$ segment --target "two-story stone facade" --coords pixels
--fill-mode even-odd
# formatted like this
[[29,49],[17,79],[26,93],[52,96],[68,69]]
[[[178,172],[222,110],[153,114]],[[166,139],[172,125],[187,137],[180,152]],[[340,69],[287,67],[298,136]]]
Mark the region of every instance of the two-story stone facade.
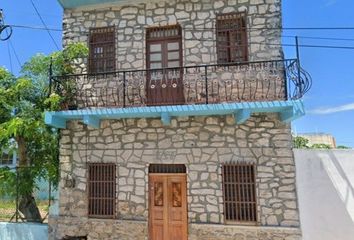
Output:
[[87,42],[91,56],[78,63],[77,75],[52,78],[59,84],[70,81],[75,83],[75,109],[46,113],[46,123],[61,129],[60,152],[61,179],[58,216],[50,216],[50,239],[63,239],[80,236],[84,239],[162,239],[166,240],[203,239],[301,239],[301,233],[295,181],[295,170],[289,121],[303,115],[302,95],[305,87],[298,83],[292,91],[288,86],[306,76],[300,68],[298,59],[284,60],[281,47],[281,2],[277,0],[212,0],[90,1],[60,1],[64,10],[64,45],[74,42]]

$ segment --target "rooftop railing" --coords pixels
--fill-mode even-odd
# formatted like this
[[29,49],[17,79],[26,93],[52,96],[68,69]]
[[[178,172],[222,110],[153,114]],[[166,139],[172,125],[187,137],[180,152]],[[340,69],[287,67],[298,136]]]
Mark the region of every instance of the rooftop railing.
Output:
[[63,109],[108,108],[119,108],[143,106],[177,105],[188,104],[207,104],[229,102],[243,102],[266,101],[299,99],[311,88],[311,76],[301,68],[297,59],[262,61],[225,64],[215,64],[174,68],[135,70],[125,70],[95,74],[81,74],[50,77],[51,85],[51,90],[64,97]]

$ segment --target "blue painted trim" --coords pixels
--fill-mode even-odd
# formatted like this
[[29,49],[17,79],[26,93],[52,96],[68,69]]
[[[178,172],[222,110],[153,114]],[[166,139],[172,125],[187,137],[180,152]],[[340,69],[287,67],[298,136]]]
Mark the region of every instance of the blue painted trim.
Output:
[[45,115],[45,124],[50,125],[57,128],[66,128],[66,119],[63,118],[59,116],[55,116],[55,112],[46,112]]
[[281,121],[288,123],[306,114],[305,113],[305,112],[303,104],[294,104],[293,106],[288,108],[285,110],[281,112],[280,112],[279,116]]
[[[75,8],[85,6],[93,5],[98,4],[113,3],[118,2],[116,3],[123,2],[128,2],[125,0],[58,0],[58,1],[63,8],[66,9]],[[129,1],[132,2],[132,0]]]
[[88,115],[84,115],[83,118],[83,122],[89,126],[93,127],[94,128],[99,128],[100,126],[100,118],[96,117],[97,116]]
[[99,120],[106,119],[142,118],[161,118],[164,124],[169,124],[171,117],[188,116],[200,116],[221,115],[236,114],[237,123],[239,124],[247,120],[252,113],[280,113],[280,119],[283,121],[288,122],[300,117],[305,114],[303,103],[301,100],[291,100],[287,101],[255,102],[229,103],[211,104],[189,105],[157,106],[150,106],[126,108],[105,108],[89,109],[54,112],[45,112],[45,120],[46,124],[59,128],[65,128],[65,122],[68,120],[83,120],[92,127],[99,127]]
[[170,117],[169,113],[164,112],[162,113],[161,114],[161,120],[163,124],[163,125],[167,126],[170,125],[171,121],[171,117]]
[[238,110],[234,116],[235,117],[235,121],[237,124],[241,124],[248,120],[249,119],[251,115],[251,111],[248,109],[241,109],[243,110]]

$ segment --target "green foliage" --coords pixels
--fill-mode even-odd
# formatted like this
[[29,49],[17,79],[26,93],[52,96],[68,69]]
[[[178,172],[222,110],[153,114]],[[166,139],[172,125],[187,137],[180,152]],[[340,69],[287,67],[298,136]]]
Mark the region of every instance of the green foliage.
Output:
[[331,149],[331,146],[327,144],[314,144],[310,147],[313,149]]
[[337,149],[352,149],[350,147],[342,145],[339,145],[338,147],[337,145]]
[[297,136],[293,138],[293,147],[296,148],[309,148],[308,146],[309,140],[305,138],[298,136]]
[[15,142],[18,150],[19,164],[22,167],[18,169],[17,179],[22,186],[16,185],[16,174],[11,170],[7,168],[0,169],[0,195],[6,194],[11,195],[17,186],[21,194],[31,194],[35,186],[35,180],[41,178],[50,179],[52,183],[57,184],[58,182],[59,164],[58,155],[58,131],[44,124],[44,111],[57,111],[63,98],[56,94],[51,94],[48,98],[48,82],[49,68],[52,63],[53,75],[60,75],[73,73],[75,64],[79,59],[88,56],[88,50],[85,44],[80,43],[78,44],[69,44],[63,51],[55,52],[49,55],[37,54],[24,64],[21,73],[21,77],[16,78],[12,75],[4,68],[0,68],[0,151],[9,147],[11,142]]

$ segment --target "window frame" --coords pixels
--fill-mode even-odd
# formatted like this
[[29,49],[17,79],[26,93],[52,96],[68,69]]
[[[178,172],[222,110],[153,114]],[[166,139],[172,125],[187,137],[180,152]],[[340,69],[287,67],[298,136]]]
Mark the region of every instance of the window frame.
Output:
[[[107,27],[100,27],[90,28],[89,31],[88,44],[89,48],[88,71],[88,73],[93,74],[97,74],[109,72],[114,72],[116,69],[116,49],[117,51],[116,43],[117,45],[116,26],[109,26]],[[95,57],[95,53],[94,50],[98,48],[102,48],[102,53],[103,57]],[[105,56],[105,54],[108,54],[106,50],[112,47],[112,56],[110,57]],[[102,70],[97,67],[97,63],[102,63],[103,65]],[[95,38],[102,38],[107,41],[95,41]],[[113,61],[112,66],[108,66],[106,62]],[[107,37],[111,34],[111,38]],[[109,69],[107,68],[112,67]],[[107,39],[104,38],[109,38]]]
[[[255,226],[259,224],[258,196],[257,193],[257,185],[256,181],[257,167],[255,163],[247,163],[243,162],[237,163],[231,162],[229,163],[223,163],[221,167],[222,169],[222,185],[223,191],[224,221],[225,224],[236,225],[244,225]],[[232,196],[236,198],[231,201],[226,201],[226,189],[225,178],[226,180],[225,171],[225,167],[229,167],[237,168],[246,167],[250,167],[253,172],[253,179],[252,177],[253,182],[248,182],[245,184],[253,185],[251,191],[254,198],[252,202],[253,206],[253,215],[250,209],[250,215],[253,216],[253,219],[243,220],[245,219],[228,219],[227,216],[231,213],[231,209],[228,215],[228,209],[227,202],[231,202],[237,205],[234,211],[233,215],[237,216],[237,211],[242,209],[241,206],[238,210],[237,204],[243,204],[246,202],[251,202],[248,198],[247,201],[241,201],[241,197],[239,197],[240,201],[237,202],[237,195]],[[228,182],[228,184],[232,184],[236,187],[237,184],[240,185],[244,184],[246,182],[238,182],[236,181],[232,183]],[[237,191],[242,191],[242,196],[245,193],[244,188],[239,187]],[[236,178],[234,175],[232,178]],[[239,172],[239,170],[236,171]],[[248,175],[249,178],[249,172]]]
[[[112,219],[117,219],[117,165],[114,163],[103,163],[91,162],[87,164],[87,194],[88,206],[87,204],[88,210],[88,218]],[[109,167],[111,172],[113,171],[112,175],[114,179],[104,180],[91,180],[91,167]],[[113,185],[111,190],[113,190],[112,197],[108,197],[104,196],[96,197],[91,194],[91,189],[95,187],[92,186],[93,182],[98,183],[102,183],[97,187],[96,185],[96,190],[98,187],[102,187],[102,184],[112,183]],[[96,214],[99,208],[104,208],[105,205],[99,202],[99,201],[104,199],[108,200],[112,200],[111,205],[112,214]],[[91,200],[94,201],[96,200],[96,207],[91,205]],[[108,173],[103,170],[100,174]],[[95,207],[96,213],[91,212]],[[97,173],[99,171],[96,169]],[[108,209],[106,205],[106,210]],[[98,204],[97,202],[98,199]]]
[[[150,64],[154,62],[149,57],[152,52],[150,50],[150,45],[155,44],[166,44],[171,43],[178,42],[179,46],[179,50],[171,50],[169,51],[166,47],[162,47],[161,52],[161,57],[162,57],[161,61],[162,67],[158,69],[168,68],[168,53],[174,52],[178,53],[179,57],[178,61],[180,66],[175,68],[183,68],[183,51],[182,40],[183,36],[182,31],[182,27],[178,24],[174,25],[170,25],[154,27],[150,27],[146,29],[146,69],[151,69]],[[150,36],[157,32],[160,32],[164,35],[156,37]],[[177,34],[168,36],[169,32],[167,31],[177,31]]]
[[[226,64],[247,62],[249,61],[249,57],[248,34],[248,30],[247,11],[241,12],[234,12],[230,13],[216,14],[216,21],[215,25],[216,33],[215,31],[216,39],[217,64]],[[240,28],[234,29],[228,28],[230,29],[222,29],[220,21],[233,21],[237,23],[242,25],[241,30]],[[240,34],[241,38],[241,45],[236,42],[231,42],[230,37],[231,31],[235,34]],[[237,57],[233,61],[231,54],[232,47],[234,50],[241,51],[242,55]],[[224,32],[227,36],[227,43],[224,45],[221,43],[220,34]],[[223,61],[220,51],[226,51],[227,59]]]
[[[16,153],[15,151],[0,151],[0,166],[8,166],[15,165],[16,159],[17,158]],[[4,163],[4,155],[8,156],[8,158],[6,158],[8,163]]]

